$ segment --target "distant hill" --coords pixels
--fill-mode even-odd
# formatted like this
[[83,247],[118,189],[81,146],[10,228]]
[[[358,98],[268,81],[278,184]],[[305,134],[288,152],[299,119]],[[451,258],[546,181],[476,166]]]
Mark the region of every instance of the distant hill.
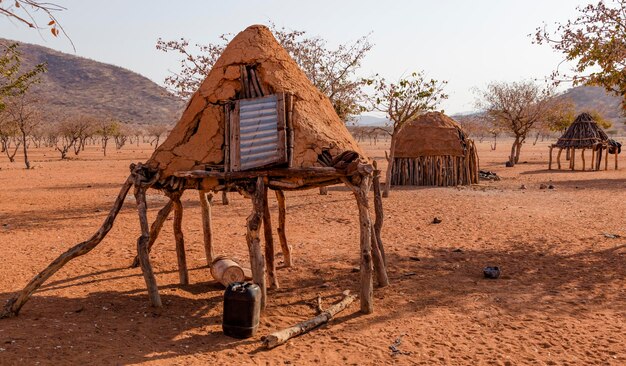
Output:
[[622,98],[613,95],[606,92],[603,88],[594,86],[578,86],[565,91],[561,96],[571,99],[574,103],[578,111],[581,112],[588,110],[595,110],[602,113],[606,118],[615,119],[619,119],[623,118],[620,105]]
[[382,127],[386,125],[389,121],[385,118],[367,115],[361,115],[357,117],[356,118],[356,126],[367,127]]
[[[41,109],[45,111],[60,110],[69,114],[87,114],[95,116],[112,117],[125,122],[144,124],[174,123],[182,110],[184,102],[170,93],[164,88],[147,78],[136,73],[123,68],[85,58],[59,52],[45,47],[20,42],[19,48],[23,55],[23,65],[30,68],[39,63],[46,63],[48,71],[42,76],[42,82],[34,87],[33,92],[42,103]],[[0,42],[15,42],[0,38]]]

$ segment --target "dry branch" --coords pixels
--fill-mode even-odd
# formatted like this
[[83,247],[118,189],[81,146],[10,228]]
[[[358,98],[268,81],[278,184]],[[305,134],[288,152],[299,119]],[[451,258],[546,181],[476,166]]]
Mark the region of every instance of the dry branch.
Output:
[[120,191],[111,210],[99,230],[89,239],[75,246],[57,258],[47,267],[30,281],[24,289],[9,300],[0,314],[0,318],[12,317],[18,315],[21,308],[28,300],[34,291],[35,291],[49,278],[73,258],[86,254],[98,245],[104,238],[113,226],[114,221],[122,206],[125,198],[131,186],[133,185],[134,178],[132,175],[127,178]]
[[312,318],[288,328],[275,332],[263,338],[263,344],[267,349],[271,349],[285,343],[290,339],[310,331],[323,324],[329,321],[338,313],[346,308],[356,299],[356,295],[350,295],[348,290],[343,292],[343,297],[341,301],[333,305],[318,315]]

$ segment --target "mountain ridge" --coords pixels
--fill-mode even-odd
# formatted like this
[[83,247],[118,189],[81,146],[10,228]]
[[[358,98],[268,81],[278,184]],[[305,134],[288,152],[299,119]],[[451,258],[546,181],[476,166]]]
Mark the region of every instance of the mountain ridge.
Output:
[[101,62],[87,58],[61,52],[42,46],[0,38],[0,43],[8,44],[17,43],[22,54],[22,70],[27,70],[40,63],[47,64],[47,72],[41,75],[41,82],[33,86],[33,94],[40,104],[39,108],[46,113],[78,114],[104,118],[114,118],[128,123],[147,124],[174,124],[184,106],[184,101],[173,95],[164,88],[146,77],[122,67]]

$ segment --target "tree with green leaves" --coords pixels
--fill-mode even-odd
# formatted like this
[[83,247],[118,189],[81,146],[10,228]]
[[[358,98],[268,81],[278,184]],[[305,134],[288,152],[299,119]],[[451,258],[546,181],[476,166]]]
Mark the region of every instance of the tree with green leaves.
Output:
[[26,93],[31,86],[40,81],[40,74],[46,71],[45,64],[38,64],[32,70],[24,71],[21,66],[21,54],[17,43],[6,44],[0,43],[0,110],[5,109],[7,99],[14,97],[18,97]]
[[[321,91],[328,96],[335,110],[342,121],[346,122],[364,111],[367,99],[364,89],[368,81],[356,75],[364,58],[373,46],[369,39],[369,35],[364,36],[349,44],[341,44],[336,49],[329,48],[326,41],[319,37],[309,37],[305,31],[291,30],[284,28],[277,28],[274,24],[270,24],[270,28],[278,41],[288,52],[304,72],[312,83]],[[165,78],[165,83],[172,92],[183,98],[188,98],[198,89],[200,84],[208,74],[232,37],[228,34],[224,34],[219,37],[219,42],[202,45],[196,43],[194,51],[186,39],[171,41],[158,40],[156,48],[164,52],[175,52],[182,56],[180,62],[180,71]]]
[[388,197],[391,186],[391,173],[394,160],[394,153],[397,134],[404,125],[419,115],[429,111],[435,110],[440,102],[449,96],[442,91],[448,81],[438,81],[434,79],[427,79],[423,72],[413,72],[410,76],[402,78],[396,82],[390,82],[383,78],[378,77],[368,82],[374,87],[375,94],[372,100],[372,109],[384,112],[390,123],[389,129],[379,129],[388,133],[391,137],[390,153],[386,154],[388,162],[385,186],[383,192],[383,197]]
[[534,42],[538,44],[546,44],[556,51],[564,55],[564,61],[575,63],[572,76],[558,69],[552,73],[552,79],[557,83],[564,81],[573,81],[574,85],[584,84],[601,86],[610,92],[623,98],[622,109],[626,112],[626,0],[603,0],[596,3],[577,8],[579,13],[577,17],[562,24],[557,24],[556,29],[551,30],[545,25],[537,29],[534,35]]

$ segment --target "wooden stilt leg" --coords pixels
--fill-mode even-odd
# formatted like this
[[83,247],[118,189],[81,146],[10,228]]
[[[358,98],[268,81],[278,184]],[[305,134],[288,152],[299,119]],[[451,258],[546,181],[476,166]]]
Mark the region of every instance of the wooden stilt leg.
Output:
[[284,267],[292,267],[292,260],[291,249],[288,245],[286,237],[285,227],[286,223],[286,208],[285,197],[284,192],[280,190],[275,190],[278,206],[278,226],[277,230],[279,238],[284,261]]
[[19,314],[21,308],[29,299],[32,294],[47,280],[72,259],[88,253],[101,242],[113,226],[116,217],[122,207],[127,194],[133,183],[133,177],[132,175],[127,178],[120,191],[111,210],[98,231],[87,240],[73,247],[61,255],[50,264],[41,272],[34,277],[21,291],[8,300],[0,314],[0,319],[16,316]]
[[268,280],[270,288],[279,288],[279,284],[276,275],[276,270],[272,230],[270,209],[268,203],[268,190],[265,186],[263,193],[263,222],[265,245],[265,260]]
[[[162,227],[173,207],[173,201],[170,199],[166,205],[159,211],[155,220],[152,224],[150,230],[150,240],[148,244],[148,252],[150,252],[152,247],[157,239],[159,234]],[[139,266],[139,257],[135,256],[133,263],[131,264],[131,268],[135,268]]]
[[592,151],[591,164],[591,170],[597,170],[595,169],[596,163],[595,159],[596,157],[596,153],[595,155],[596,150],[595,146],[590,150]]
[[228,205],[229,203],[229,198],[225,189],[223,192],[222,190],[222,204],[224,205]]
[[559,150],[557,154],[557,166],[560,171],[561,168],[561,164],[560,160],[563,148],[559,148]]
[[575,170],[575,150],[573,147],[570,152],[570,162],[571,170]]
[[585,171],[586,167],[585,155],[585,151],[584,147],[581,151],[582,166],[582,170]]
[[608,162],[609,152],[608,145],[605,149],[605,170],[608,170]]
[[158,290],[156,279],[149,259],[148,244],[150,237],[147,218],[147,206],[146,201],[145,188],[135,186],[135,195],[139,216],[140,225],[142,234],[137,241],[137,249],[144,278],[147,286],[148,292],[152,306],[157,307],[161,307],[162,305]]
[[252,197],[253,208],[252,212],[247,219],[247,233],[246,237],[249,250],[251,268],[254,282],[260,287],[262,293],[261,306],[261,310],[265,309],[267,301],[267,293],[265,275],[265,264],[260,242],[259,230],[261,223],[264,210],[263,197],[265,186],[262,176],[257,178],[255,191]]
[[549,148],[549,168],[547,169],[552,170],[552,156],[553,148],[555,147],[551,146]]
[[207,263],[210,268],[212,264],[214,256],[212,244],[212,194],[208,193],[204,191],[199,191],[199,195],[202,211],[203,232],[204,238],[204,245]]
[[619,169],[618,168],[618,150],[616,146],[615,149],[615,155],[614,153],[615,159],[615,170]]
[[374,160],[373,167],[374,165],[374,173],[372,182],[374,194],[375,220],[374,226],[375,230],[375,233],[380,252],[382,256],[383,262],[386,266],[387,262],[383,243],[381,236],[382,229],[384,221],[384,217],[382,199],[380,181],[380,176],[381,172],[377,168],[377,164]]
[[363,175],[360,186],[356,187],[348,182],[344,181],[353,191],[356,198],[357,204],[359,211],[360,233],[360,246],[361,252],[360,259],[360,292],[361,312],[367,314],[373,313],[373,271],[371,239],[371,222],[368,207],[368,200],[367,196],[370,186],[371,176]]
[[174,214],[173,229],[175,238],[178,267],[179,275],[179,281],[181,285],[189,285],[189,280],[188,271],[187,267],[185,250],[184,237],[182,230],[183,207],[180,200],[180,196],[176,196],[174,200]]

